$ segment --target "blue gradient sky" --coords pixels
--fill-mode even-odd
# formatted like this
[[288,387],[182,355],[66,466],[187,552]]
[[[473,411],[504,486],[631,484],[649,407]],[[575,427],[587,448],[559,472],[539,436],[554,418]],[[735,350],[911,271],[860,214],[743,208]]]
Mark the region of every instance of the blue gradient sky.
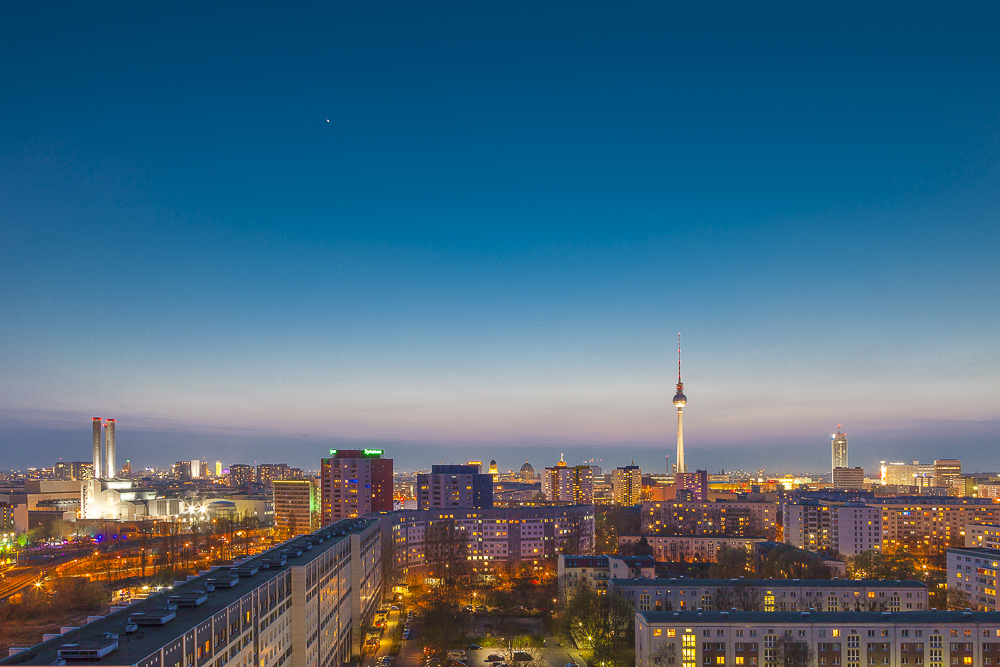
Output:
[[971,468],[1000,470],[1000,259],[1000,51],[996,3],[744,7],[736,3],[684,8],[664,3],[347,3],[288,8],[262,4],[10,4],[0,9],[0,422],[0,468],[87,457],[90,416],[117,417],[120,450],[142,465],[200,455],[225,462],[281,460],[312,468],[329,445],[383,443],[401,467],[494,456],[503,468],[590,457],[660,469],[674,439],[673,387],[675,332],[684,331],[688,466],[826,469],[830,432],[841,421],[851,438],[851,462],[961,456]]

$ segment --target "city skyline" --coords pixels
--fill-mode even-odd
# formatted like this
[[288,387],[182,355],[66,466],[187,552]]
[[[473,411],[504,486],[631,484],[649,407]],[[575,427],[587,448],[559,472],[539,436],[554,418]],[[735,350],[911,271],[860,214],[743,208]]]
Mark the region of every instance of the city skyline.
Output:
[[0,113],[0,311],[0,465],[20,467],[87,458],[78,424],[100,413],[117,416],[118,460],[209,458],[235,462],[281,458],[312,469],[329,446],[382,446],[404,467],[491,457],[515,469],[526,455],[535,464],[615,455],[657,472],[676,454],[672,337],[684,332],[684,376],[696,390],[684,412],[685,467],[829,469],[829,435],[838,422],[851,434],[851,463],[868,469],[880,460],[960,458],[972,469],[1000,470],[1000,348],[1000,267],[994,251],[1000,241],[1000,90],[988,84],[1000,64],[993,34],[1000,8],[984,4],[947,8],[866,7],[863,14],[831,8],[672,7],[650,2],[615,9],[556,2],[544,6],[324,7],[273,12],[256,5],[198,7],[197,22],[180,7],[63,7],[56,22],[44,6],[4,8]]

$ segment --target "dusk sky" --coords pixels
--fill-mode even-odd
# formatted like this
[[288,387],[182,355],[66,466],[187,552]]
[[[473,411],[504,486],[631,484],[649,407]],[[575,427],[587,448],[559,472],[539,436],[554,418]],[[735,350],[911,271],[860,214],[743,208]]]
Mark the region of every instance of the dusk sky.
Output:
[[829,470],[831,434],[841,422],[850,439],[850,464],[873,470],[878,461],[961,457],[967,470],[1000,470],[1000,3],[817,3],[367,2],[290,5],[243,3],[39,3],[4,3],[0,13],[0,470],[89,458],[91,416],[117,418],[119,457],[147,466],[198,456],[223,463],[281,461],[313,470],[329,447],[383,446],[399,468],[495,457],[503,469],[596,457],[610,468],[630,461],[659,472],[675,446],[676,335],[683,331],[687,468]]

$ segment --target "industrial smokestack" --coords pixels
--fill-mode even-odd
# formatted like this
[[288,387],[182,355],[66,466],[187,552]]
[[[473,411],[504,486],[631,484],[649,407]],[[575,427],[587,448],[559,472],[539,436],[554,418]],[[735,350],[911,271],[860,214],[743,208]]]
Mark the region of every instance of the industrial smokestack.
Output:
[[92,417],[93,433],[93,462],[94,478],[99,479],[103,477],[102,472],[102,457],[101,453],[102,449],[102,417]]
[[117,477],[117,473],[115,457],[115,419],[108,419],[106,423],[105,432],[105,455],[107,467],[107,478],[112,479]]

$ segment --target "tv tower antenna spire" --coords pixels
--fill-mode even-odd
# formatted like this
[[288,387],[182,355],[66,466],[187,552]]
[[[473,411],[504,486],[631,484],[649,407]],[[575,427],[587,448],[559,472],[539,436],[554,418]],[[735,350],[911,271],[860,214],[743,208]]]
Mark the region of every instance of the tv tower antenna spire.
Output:
[[677,409],[678,424],[677,433],[677,453],[676,472],[681,473],[686,472],[684,456],[683,429],[683,409],[686,405],[687,400],[684,394],[684,386],[681,377],[681,357],[680,334],[678,332],[678,379],[676,387],[676,393],[673,399],[673,404]]

